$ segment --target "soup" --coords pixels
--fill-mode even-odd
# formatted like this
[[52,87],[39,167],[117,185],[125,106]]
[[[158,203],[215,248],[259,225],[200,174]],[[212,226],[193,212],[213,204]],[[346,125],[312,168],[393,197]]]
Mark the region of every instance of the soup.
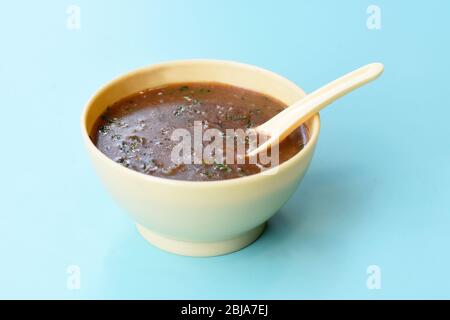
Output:
[[[200,124],[203,129],[214,129],[226,137],[229,129],[240,129],[245,130],[262,124],[284,109],[285,104],[264,94],[233,86],[216,83],[182,83],[144,90],[122,99],[109,106],[97,120],[90,135],[91,139],[98,149],[111,159],[131,169],[149,175],[171,179],[197,181],[211,181],[237,178],[260,173],[266,166],[248,161],[241,163],[220,161],[195,163],[194,161],[183,163],[173,161],[173,150],[181,142],[172,138],[173,131],[181,129],[195,137],[195,126]],[[278,162],[282,163],[294,156],[304,147],[308,139],[308,129],[303,125],[279,144]],[[223,153],[227,153],[227,143],[223,144]],[[201,143],[206,147],[211,142],[203,141]],[[244,143],[248,148],[248,139]],[[238,147],[232,149],[237,152]]]

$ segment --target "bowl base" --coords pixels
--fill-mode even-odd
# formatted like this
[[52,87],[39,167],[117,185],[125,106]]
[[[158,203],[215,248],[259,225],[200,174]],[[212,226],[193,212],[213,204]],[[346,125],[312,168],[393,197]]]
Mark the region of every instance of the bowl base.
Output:
[[139,233],[149,242],[153,245],[163,250],[179,255],[197,257],[203,257],[223,255],[237,251],[249,245],[257,239],[263,233],[266,224],[264,223],[257,227],[234,238],[226,240],[214,242],[192,242],[176,240],[165,237],[155,233],[144,227],[142,225],[136,224]]

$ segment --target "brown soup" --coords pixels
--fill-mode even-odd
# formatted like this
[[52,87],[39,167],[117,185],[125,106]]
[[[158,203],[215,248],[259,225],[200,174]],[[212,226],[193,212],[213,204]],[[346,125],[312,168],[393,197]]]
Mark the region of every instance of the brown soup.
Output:
[[[198,181],[207,181],[229,179],[247,176],[261,172],[263,166],[247,162],[243,164],[221,162],[207,163],[173,163],[171,156],[172,151],[179,141],[172,141],[171,136],[175,129],[182,128],[194,135],[194,123],[199,120],[203,129],[218,129],[225,137],[227,129],[246,129],[262,124],[284,109],[285,104],[273,98],[263,94],[233,86],[215,83],[183,83],[145,90],[122,99],[109,106],[97,121],[91,133],[91,138],[95,145],[109,158],[129,168],[145,174],[172,179]],[[303,125],[287,137],[279,146],[279,163],[283,163],[299,152],[308,141],[308,129]],[[223,151],[227,152],[225,142]],[[201,142],[206,146],[209,142]]]

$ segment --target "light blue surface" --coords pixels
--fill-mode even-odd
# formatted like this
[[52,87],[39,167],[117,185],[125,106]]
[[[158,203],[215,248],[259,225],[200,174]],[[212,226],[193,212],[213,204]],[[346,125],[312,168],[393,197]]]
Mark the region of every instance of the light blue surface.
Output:
[[[81,9],[81,30],[66,29],[67,1],[2,1],[0,13],[1,131],[0,298],[383,298],[450,298],[450,95],[449,72],[450,42],[449,1],[194,1],[74,1]],[[114,77],[138,67],[166,60],[203,57],[234,60],[257,65],[282,74],[309,91],[344,73],[369,62],[378,61],[385,63],[385,73],[379,80],[344,98],[322,113],[322,130],[314,160],[303,182],[293,197],[271,221],[263,237],[246,249],[230,255],[212,258],[187,258],[165,253],[149,245],[137,233],[131,219],[115,205],[96,177],[84,151],[80,135],[79,120],[83,105],[97,88]],[[382,30],[368,30],[366,9],[371,3],[381,7]],[[366,267],[377,264],[382,270],[381,290],[368,290]],[[66,286],[68,265],[79,265],[81,272],[81,289],[69,290]]]

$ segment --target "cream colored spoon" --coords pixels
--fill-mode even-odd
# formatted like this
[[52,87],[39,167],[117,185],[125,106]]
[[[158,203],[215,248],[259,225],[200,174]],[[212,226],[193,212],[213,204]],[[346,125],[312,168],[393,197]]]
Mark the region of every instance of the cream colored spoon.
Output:
[[256,148],[248,152],[247,156],[254,156],[270,146],[280,142],[302,124],[312,116],[337,99],[365,84],[377,78],[383,72],[384,68],[383,64],[379,63],[373,63],[362,67],[339,78],[329,83],[304,97],[287,108],[263,124],[253,129],[259,134],[268,137],[267,140]]

